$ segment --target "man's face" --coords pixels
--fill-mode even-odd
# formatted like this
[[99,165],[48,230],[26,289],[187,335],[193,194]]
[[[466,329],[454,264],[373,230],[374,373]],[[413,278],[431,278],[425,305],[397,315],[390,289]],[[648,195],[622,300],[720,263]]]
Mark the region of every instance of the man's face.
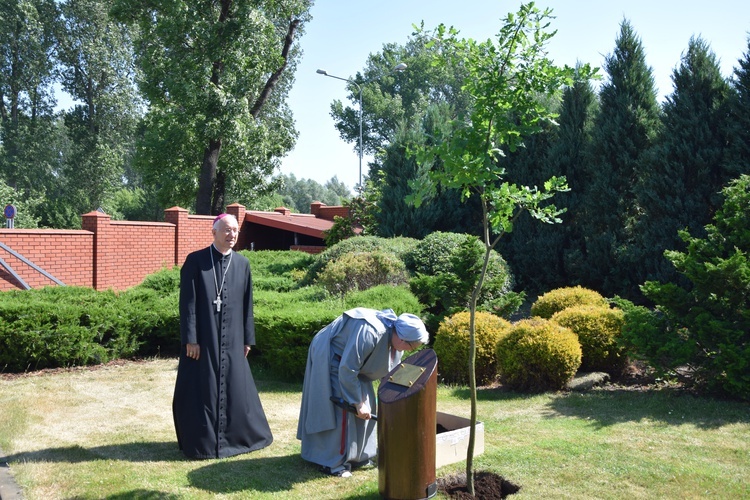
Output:
[[217,225],[212,231],[214,238],[214,245],[220,252],[225,253],[232,248],[236,243],[239,229],[237,221],[232,217],[224,217],[218,221]]

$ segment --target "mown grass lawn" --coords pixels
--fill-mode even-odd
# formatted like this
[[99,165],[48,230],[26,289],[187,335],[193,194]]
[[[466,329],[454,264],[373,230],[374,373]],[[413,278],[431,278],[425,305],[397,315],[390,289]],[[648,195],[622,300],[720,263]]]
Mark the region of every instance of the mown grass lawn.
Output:
[[[159,359],[143,362],[125,362],[94,368],[0,378],[0,447],[26,499],[117,498],[242,498],[359,499],[378,498],[378,470],[357,471],[348,479],[326,477],[299,457],[299,442],[295,439],[301,384],[277,382],[256,372],[256,381],[276,441],[264,450],[223,460],[193,461],[184,459],[177,449],[171,415],[171,400],[176,368],[175,359]],[[750,404],[695,397],[669,388],[645,392],[599,388],[585,393],[523,395],[489,388],[479,392],[479,419],[485,423],[485,452],[475,460],[476,470],[494,471],[522,487],[512,498],[669,498],[750,498]],[[439,386],[437,410],[467,417],[470,408],[467,388]],[[464,471],[464,462],[438,469],[438,477]]]

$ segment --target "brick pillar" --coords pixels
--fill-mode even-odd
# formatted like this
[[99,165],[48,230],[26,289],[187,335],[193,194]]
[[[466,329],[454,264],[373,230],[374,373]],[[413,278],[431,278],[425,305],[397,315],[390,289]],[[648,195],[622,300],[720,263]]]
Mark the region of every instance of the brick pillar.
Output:
[[313,201],[311,204],[311,211],[310,213],[316,217],[318,217],[320,210],[322,206],[325,206],[325,204],[319,201]]
[[113,234],[111,226],[111,217],[103,212],[93,211],[86,214],[82,215],[82,229],[92,232],[94,234],[93,241],[92,257],[93,271],[93,288],[96,290],[103,290],[114,285],[116,278],[115,274],[117,253],[115,248],[113,248]]
[[188,226],[188,210],[176,206],[165,210],[165,221],[174,225],[174,265],[181,265],[184,261],[188,253],[187,242],[189,237]]
[[226,213],[233,215],[237,219],[240,231],[237,242],[234,248],[237,251],[247,248],[246,237],[248,231],[243,231],[246,208],[245,206],[238,203],[234,203],[226,206]]

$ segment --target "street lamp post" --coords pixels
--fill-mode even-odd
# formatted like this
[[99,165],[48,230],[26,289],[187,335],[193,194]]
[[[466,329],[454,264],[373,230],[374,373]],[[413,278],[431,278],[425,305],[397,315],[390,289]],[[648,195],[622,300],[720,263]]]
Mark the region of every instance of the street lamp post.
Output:
[[[360,85],[354,80],[329,74],[326,70],[321,69],[317,69],[316,73],[351,83],[356,86],[359,94],[359,190],[361,194],[363,190],[362,181],[362,168],[363,146],[363,116],[362,93],[362,85],[379,79],[383,75],[364,82]],[[398,63],[391,71],[399,72],[404,71],[408,66],[404,63]]]

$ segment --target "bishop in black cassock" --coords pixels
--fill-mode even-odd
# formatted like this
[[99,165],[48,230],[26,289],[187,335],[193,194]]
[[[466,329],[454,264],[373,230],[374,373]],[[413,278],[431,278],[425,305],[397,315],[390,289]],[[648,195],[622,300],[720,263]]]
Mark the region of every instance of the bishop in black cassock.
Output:
[[213,231],[214,242],[210,247],[189,254],[181,270],[180,297],[179,303],[181,340],[182,345],[173,400],[173,414],[179,448],[187,457],[202,459],[227,457],[260,449],[270,445],[273,439],[246,357],[255,340],[251,275],[249,260],[231,249],[237,241],[238,224],[234,216],[223,214],[215,219]]

